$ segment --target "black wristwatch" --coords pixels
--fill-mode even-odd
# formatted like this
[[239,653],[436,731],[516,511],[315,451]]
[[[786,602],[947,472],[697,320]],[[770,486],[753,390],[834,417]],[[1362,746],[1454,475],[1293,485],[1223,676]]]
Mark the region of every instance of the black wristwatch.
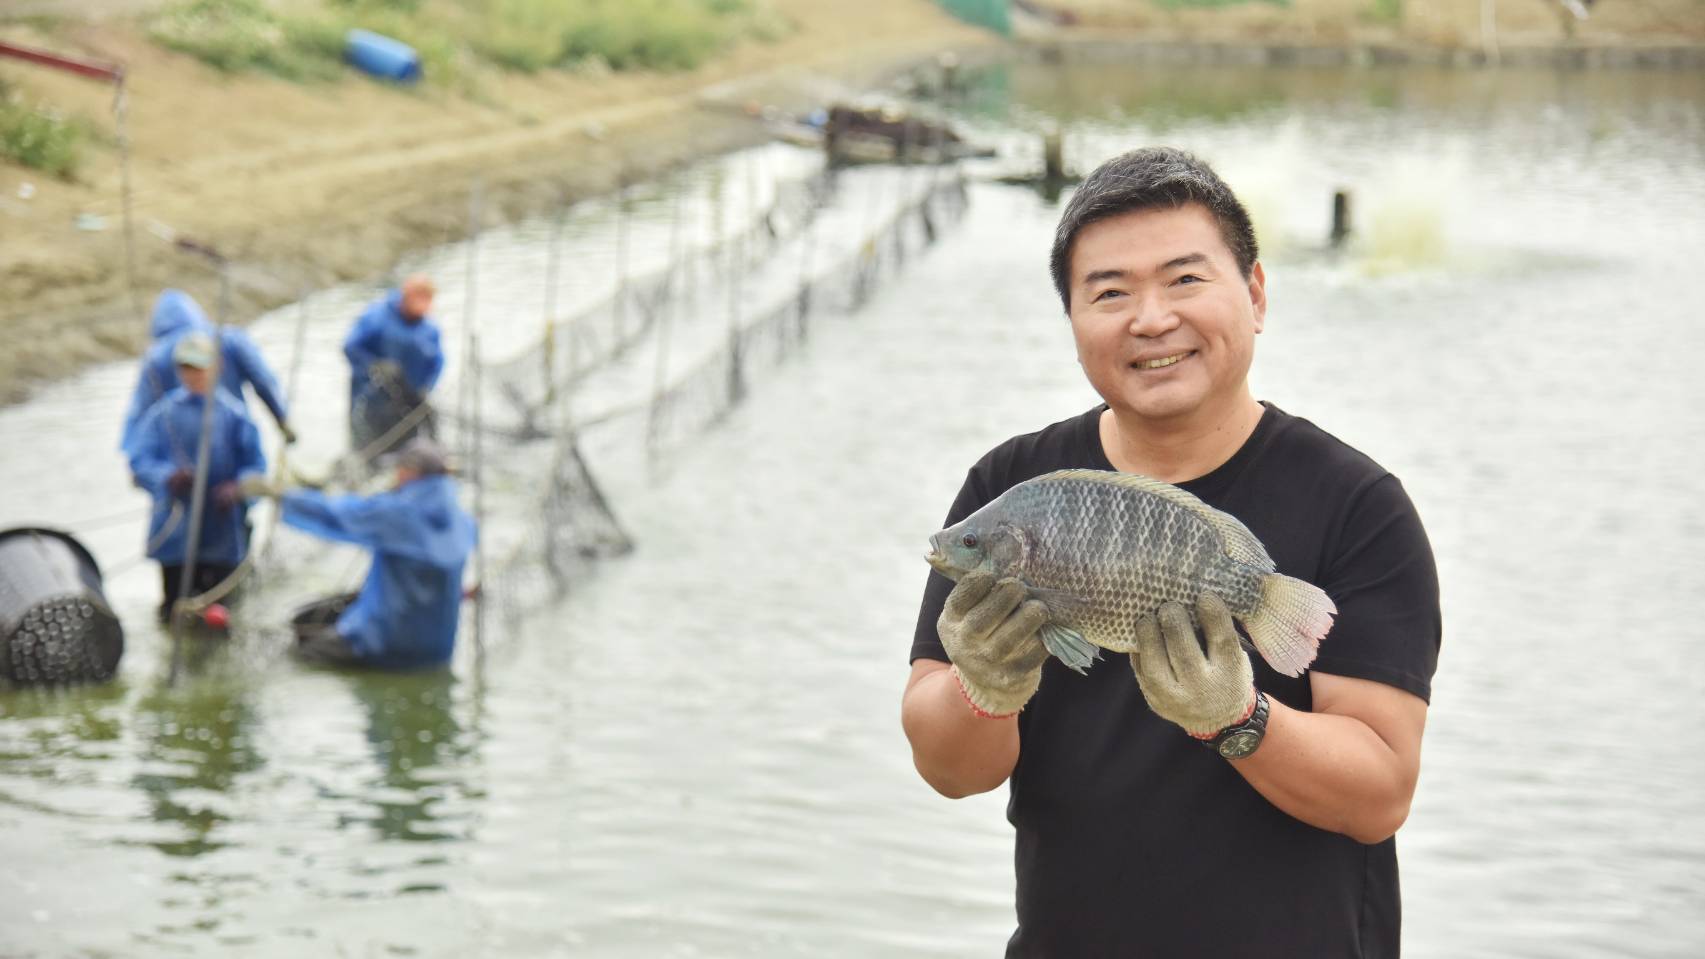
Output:
[[1211,739],[1203,741],[1206,746],[1213,749],[1228,760],[1241,759],[1254,753],[1263,741],[1269,712],[1269,704],[1266,695],[1258,691],[1252,713],[1246,720],[1223,729]]

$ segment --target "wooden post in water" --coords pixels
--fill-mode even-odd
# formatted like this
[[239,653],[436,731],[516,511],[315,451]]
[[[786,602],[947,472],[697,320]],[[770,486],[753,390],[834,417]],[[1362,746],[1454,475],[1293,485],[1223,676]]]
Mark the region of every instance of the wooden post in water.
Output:
[[960,92],[961,83],[959,59],[955,53],[948,51],[938,55],[937,62],[940,69],[942,93],[951,95]]
[[1329,238],[1330,245],[1335,249],[1341,247],[1351,233],[1350,218],[1350,193],[1346,190],[1339,190],[1334,193],[1333,200],[1331,232]]
[[1481,0],[1480,8],[1481,16],[1481,38],[1483,51],[1490,66],[1499,66],[1501,61],[1501,53],[1497,37],[1497,26],[1496,0]]
[[1063,148],[1062,135],[1058,129],[1052,129],[1043,135],[1043,176],[1047,182],[1058,182],[1064,179]]

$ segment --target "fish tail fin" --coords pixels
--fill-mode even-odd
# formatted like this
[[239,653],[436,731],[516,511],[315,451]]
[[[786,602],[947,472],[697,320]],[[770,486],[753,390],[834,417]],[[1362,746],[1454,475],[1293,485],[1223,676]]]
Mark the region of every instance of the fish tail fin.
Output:
[[1313,662],[1319,645],[1333,624],[1336,606],[1323,590],[1302,580],[1272,572],[1261,579],[1261,600],[1255,612],[1243,621],[1256,649],[1275,670],[1289,676],[1298,676]]
[[1040,632],[1043,644],[1048,651],[1068,667],[1082,675],[1099,656],[1099,650],[1079,633],[1074,630],[1051,623],[1042,626]]

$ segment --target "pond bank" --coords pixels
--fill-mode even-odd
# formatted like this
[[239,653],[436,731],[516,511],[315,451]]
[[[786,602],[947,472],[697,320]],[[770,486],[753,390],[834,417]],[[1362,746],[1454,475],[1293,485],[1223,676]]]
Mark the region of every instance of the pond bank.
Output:
[[1325,43],[1303,40],[1267,41],[1238,38],[1214,39],[1143,32],[1125,34],[1071,30],[1030,37],[1023,47],[1035,57],[1050,63],[1145,63],[1347,67],[1384,66],[1442,66],[1466,68],[1641,69],[1705,69],[1705,43],[1663,42],[1624,42],[1605,44],[1500,44],[1492,47],[1442,46],[1391,39]]
[[225,74],[150,43],[135,22],[117,20],[53,25],[0,21],[0,38],[126,64],[134,198],[134,251],[139,294],[133,303],[126,277],[112,91],[106,86],[5,62],[0,78],[22,97],[86,121],[98,143],[72,183],[14,166],[0,168],[0,403],[16,402],[40,385],[92,363],[138,353],[146,337],[143,313],[163,286],[182,286],[211,309],[217,298],[217,280],[205,263],[175,250],[171,238],[185,237],[218,250],[233,261],[231,321],[241,322],[329,283],[382,278],[401,255],[463,237],[470,229],[470,196],[479,181],[484,225],[514,220],[766,136],[751,112],[764,107],[799,111],[870,87],[946,49],[967,50],[996,43],[995,37],[953,20],[927,0],[871,0],[852,9],[800,0],[773,0],[794,30],[774,43],[748,42],[695,71],[672,74],[561,71],[487,76],[477,96],[388,88],[353,75],[332,84],[294,84],[266,76]]

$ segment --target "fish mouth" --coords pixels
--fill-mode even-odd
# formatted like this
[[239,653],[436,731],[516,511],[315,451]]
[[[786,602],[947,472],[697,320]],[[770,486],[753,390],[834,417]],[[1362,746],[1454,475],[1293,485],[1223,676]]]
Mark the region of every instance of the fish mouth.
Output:
[[1133,361],[1129,364],[1132,369],[1140,371],[1149,371],[1167,368],[1195,355],[1195,350],[1187,350],[1164,356],[1138,359]]
[[950,567],[946,555],[937,549],[932,549],[926,555],[925,560],[931,567],[945,575],[950,575]]

